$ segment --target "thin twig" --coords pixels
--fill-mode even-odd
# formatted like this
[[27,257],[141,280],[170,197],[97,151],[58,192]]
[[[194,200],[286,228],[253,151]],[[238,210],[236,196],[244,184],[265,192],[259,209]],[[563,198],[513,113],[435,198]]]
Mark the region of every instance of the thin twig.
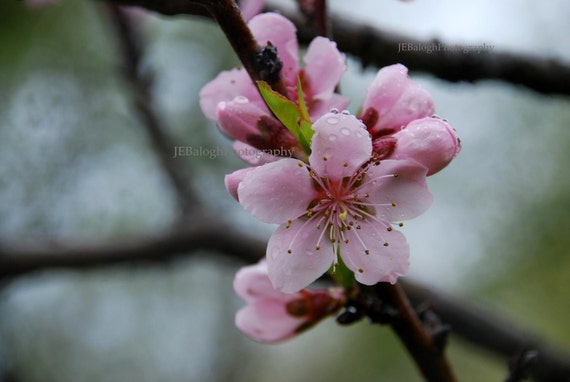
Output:
[[181,218],[189,216],[197,200],[182,169],[173,158],[171,153],[174,146],[170,140],[162,121],[157,114],[154,108],[150,87],[150,82],[148,78],[141,75],[140,64],[142,57],[142,51],[140,39],[130,19],[119,6],[109,3],[108,10],[109,18],[114,29],[123,63],[122,72],[125,79],[131,90],[135,109],[150,139],[153,149],[173,188],[176,192],[181,210]]

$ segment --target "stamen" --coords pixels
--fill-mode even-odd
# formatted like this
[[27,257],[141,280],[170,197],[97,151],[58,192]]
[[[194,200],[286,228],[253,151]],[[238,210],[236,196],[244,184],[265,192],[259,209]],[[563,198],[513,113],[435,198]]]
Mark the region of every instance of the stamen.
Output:
[[387,243],[386,241],[383,245],[386,247],[390,246],[389,245],[388,241]]
[[393,207],[397,207],[395,206],[397,205],[395,201],[392,201],[391,204]]

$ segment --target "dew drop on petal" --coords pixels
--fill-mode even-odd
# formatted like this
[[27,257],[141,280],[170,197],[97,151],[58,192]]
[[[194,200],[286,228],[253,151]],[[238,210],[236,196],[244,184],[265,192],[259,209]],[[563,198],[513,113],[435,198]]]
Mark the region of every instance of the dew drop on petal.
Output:
[[337,117],[330,117],[325,121],[329,124],[333,125],[338,124],[339,120]]
[[333,134],[330,134],[328,138],[330,141],[335,141],[337,138],[337,136]]
[[332,108],[330,111],[330,113],[334,114],[338,114],[339,112],[340,111],[336,108]]
[[350,112],[347,110],[343,110],[341,113],[341,114],[346,115],[350,115]]
[[342,130],[340,130],[342,134],[346,136],[350,135],[350,130],[348,128],[344,127],[342,128],[340,129]]
[[237,96],[234,100],[235,103],[241,104],[245,104],[249,102],[248,98],[244,96]]

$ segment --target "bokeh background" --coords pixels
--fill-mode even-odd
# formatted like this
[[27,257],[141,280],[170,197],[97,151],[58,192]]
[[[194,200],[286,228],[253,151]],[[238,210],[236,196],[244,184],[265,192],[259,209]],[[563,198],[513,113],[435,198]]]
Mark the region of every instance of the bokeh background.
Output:
[[[86,271],[54,270],[33,273],[3,284],[0,290],[0,376],[21,382],[154,381],[421,381],[415,367],[389,328],[360,323],[342,328],[330,319],[294,340],[276,346],[253,343],[234,328],[233,315],[241,305],[231,287],[234,272],[243,264],[204,252],[162,264],[125,266]],[[0,243],[64,243],[82,245],[155,237],[167,231],[177,212],[176,198],[156,158],[147,135],[133,111],[132,98],[121,75],[117,45],[103,4],[91,1],[63,0],[54,6],[31,11],[17,0],[0,0]],[[424,73],[410,74],[435,97],[438,115],[448,119],[463,140],[463,151],[447,169],[428,180],[436,201],[429,211],[403,228],[412,248],[410,278],[469,302],[480,304],[564,350],[570,352],[570,250],[570,106],[568,96],[542,95],[518,86],[490,80],[474,84],[448,83]],[[246,214],[224,190],[223,175],[243,166],[232,154],[229,142],[202,116],[198,104],[198,90],[221,70],[238,64],[217,26],[199,18],[146,16],[139,19],[147,43],[142,70],[152,75],[157,108],[175,145],[222,149],[227,155],[178,158],[202,201],[258,236],[267,238],[273,230]],[[419,39],[437,38],[448,44],[486,43],[495,49],[570,60],[570,2],[554,0],[542,4],[529,0],[490,1],[416,0],[408,3],[392,0],[331,0],[329,9]],[[506,360],[452,336],[448,352],[461,381],[502,381],[507,374]],[[377,69],[362,69],[360,62],[350,57],[341,90],[352,98],[349,110],[356,112]]]

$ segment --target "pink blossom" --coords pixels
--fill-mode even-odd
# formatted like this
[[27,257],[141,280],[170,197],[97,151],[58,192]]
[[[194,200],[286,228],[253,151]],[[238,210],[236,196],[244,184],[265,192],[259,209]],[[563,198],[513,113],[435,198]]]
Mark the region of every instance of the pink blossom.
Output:
[[254,168],[246,173],[237,189],[239,201],[248,212],[264,222],[280,224],[268,242],[267,255],[269,277],[274,287],[283,292],[295,292],[307,286],[329,269],[337,265],[339,254],[348,268],[354,272],[357,281],[369,285],[382,281],[394,283],[398,276],[407,274],[408,266],[409,248],[404,236],[392,227],[392,223],[416,217],[427,209],[433,200],[425,179],[427,169],[414,160],[385,160],[380,162],[372,151],[372,140],[364,125],[352,115],[331,111],[314,122],[309,164],[293,158],[286,158]]
[[260,342],[272,343],[282,341],[290,338],[312,326],[322,319],[340,309],[344,302],[344,295],[342,290],[337,288],[329,290],[310,290],[306,289],[294,294],[285,294],[274,289],[268,277],[267,263],[262,259],[258,264],[245,267],[239,270],[234,279],[234,288],[237,294],[248,304],[236,313],[235,323],[238,329],[252,338]]
[[390,158],[397,159],[404,159],[408,158],[413,159],[426,166],[429,170],[427,176],[432,175],[447,166],[460,150],[460,144],[453,128],[445,121],[435,116],[414,120],[404,128],[392,136],[397,142],[393,152]]
[[428,167],[428,175],[432,175],[446,166],[456,156],[460,149],[459,142],[454,130],[445,122],[438,119],[425,118],[432,116],[435,110],[434,102],[430,94],[410,79],[407,75],[407,68],[401,64],[397,64],[382,68],[368,88],[360,116],[372,136],[374,151],[382,159],[391,157],[400,159],[411,158]]
[[[344,55],[339,52],[334,42],[322,37],[315,38],[308,47],[304,60],[304,69],[299,68],[299,51],[295,26],[283,16],[273,13],[266,13],[254,17],[248,23],[253,35],[261,46],[270,44],[276,47],[283,66],[281,75],[287,89],[285,96],[294,101],[298,99],[297,88],[297,77],[301,79],[304,98],[311,118],[316,119],[333,108],[344,109],[348,103],[348,99],[334,92],[335,88],[346,68]],[[238,68],[220,73],[215,79],[204,86],[200,93],[200,105],[207,118],[216,121],[222,132],[231,138],[245,143],[256,149],[292,149],[295,154],[302,152],[293,136],[271,113],[245,70]]]

